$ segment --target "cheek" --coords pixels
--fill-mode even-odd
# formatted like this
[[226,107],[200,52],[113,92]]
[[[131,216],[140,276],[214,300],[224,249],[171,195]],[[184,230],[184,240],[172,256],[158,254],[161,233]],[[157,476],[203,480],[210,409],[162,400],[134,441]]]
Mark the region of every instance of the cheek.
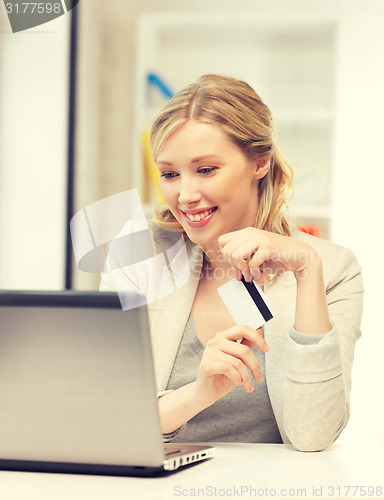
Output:
[[165,203],[171,207],[176,203],[178,198],[177,194],[177,190],[173,183],[167,184],[169,183],[164,183],[160,182],[160,191],[164,200]]

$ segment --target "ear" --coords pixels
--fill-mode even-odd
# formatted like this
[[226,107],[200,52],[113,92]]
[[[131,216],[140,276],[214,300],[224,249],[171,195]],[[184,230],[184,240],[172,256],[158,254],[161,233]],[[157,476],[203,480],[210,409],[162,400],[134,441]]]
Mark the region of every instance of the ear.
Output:
[[270,158],[269,156],[256,160],[255,164],[254,177],[254,178],[259,180],[263,178],[268,172],[270,168]]

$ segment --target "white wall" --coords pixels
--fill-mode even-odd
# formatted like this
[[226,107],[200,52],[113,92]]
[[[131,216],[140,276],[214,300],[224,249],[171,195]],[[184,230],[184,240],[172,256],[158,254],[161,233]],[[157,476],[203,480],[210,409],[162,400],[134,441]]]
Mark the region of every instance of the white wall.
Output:
[[64,287],[66,203],[67,139],[69,40],[70,13],[48,23],[23,32],[12,34],[7,17],[2,16],[0,39],[0,110],[0,289],[59,289]]
[[382,254],[383,250],[382,205],[384,194],[384,158],[382,152],[384,133],[383,119],[384,115],[384,61],[384,3],[380,0],[345,0],[341,19],[340,46],[340,56],[338,68],[338,89],[337,99],[338,119],[333,186],[333,202],[334,207],[332,236],[333,240],[354,250],[362,267],[366,292],[362,329],[363,335],[357,346],[353,377],[352,406],[351,420],[341,438],[384,447],[384,409],[383,386],[384,377],[382,369],[384,346],[383,307],[383,284],[384,278]]

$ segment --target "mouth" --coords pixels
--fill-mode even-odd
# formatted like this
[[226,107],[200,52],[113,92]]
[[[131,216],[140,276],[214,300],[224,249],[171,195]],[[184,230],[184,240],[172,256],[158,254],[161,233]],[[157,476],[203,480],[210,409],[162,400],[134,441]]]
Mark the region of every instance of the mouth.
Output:
[[217,206],[206,210],[192,213],[187,213],[182,211],[184,217],[187,223],[190,227],[201,227],[208,223],[212,218],[214,214],[218,207]]

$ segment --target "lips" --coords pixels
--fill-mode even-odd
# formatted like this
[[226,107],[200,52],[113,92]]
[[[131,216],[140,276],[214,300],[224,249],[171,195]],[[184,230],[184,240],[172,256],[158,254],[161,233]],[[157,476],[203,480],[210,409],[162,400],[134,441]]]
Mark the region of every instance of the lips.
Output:
[[186,212],[182,211],[184,217],[186,221],[190,227],[201,227],[210,221],[218,207],[213,207],[208,209],[199,211],[197,210],[186,213]]

